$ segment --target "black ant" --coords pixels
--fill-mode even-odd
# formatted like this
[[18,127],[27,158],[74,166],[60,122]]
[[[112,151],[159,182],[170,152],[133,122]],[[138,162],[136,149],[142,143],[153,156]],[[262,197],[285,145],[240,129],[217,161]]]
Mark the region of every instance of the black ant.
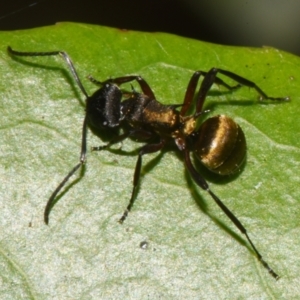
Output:
[[[208,119],[198,127],[196,120],[204,113],[203,106],[208,92],[214,83],[225,87],[230,90],[245,86],[256,89],[261,99],[281,101],[289,100],[289,97],[269,97],[254,83],[232,72],[212,67],[208,72],[200,71],[194,72],[188,84],[182,105],[164,105],[157,101],[152,89],[141,76],[125,76],[111,79],[101,82],[89,77],[92,82],[101,86],[92,96],[88,95],[81,82],[74,66],[68,54],[62,51],[44,52],[20,52],[8,47],[8,51],[11,55],[22,56],[53,56],[60,55],[66,62],[77,84],[86,98],[86,111],[82,131],[82,137],[81,152],[79,161],[66,176],[51,195],[47,203],[44,214],[44,222],[48,224],[50,211],[57,195],[74,173],[85,163],[87,147],[86,138],[88,125],[94,128],[110,130],[124,128],[123,132],[115,136],[110,142],[103,146],[93,148],[93,150],[102,150],[129,137],[150,141],[156,138],[157,142],[149,142],[139,149],[133,180],[133,188],[129,203],[119,222],[123,223],[134,203],[136,190],[139,182],[143,155],[160,151],[168,143],[174,143],[182,154],[185,166],[191,176],[197,185],[208,193],[227,216],[246,237],[258,259],[262,264],[275,279],[280,278],[261,256],[244,227],[239,220],[227,207],[210,189],[206,181],[197,171],[191,161],[190,153],[194,152],[197,158],[210,170],[222,175],[231,174],[238,171],[245,159],[246,153],[246,142],[244,134],[240,127],[230,118],[224,115],[216,116]],[[137,81],[143,93],[136,92],[133,88],[130,92],[123,92],[120,88],[121,84]],[[237,82],[236,86],[230,86],[218,77],[218,72]],[[195,112],[190,115],[186,115],[193,106],[193,98],[196,98]],[[198,92],[196,91],[200,76],[204,77]]]

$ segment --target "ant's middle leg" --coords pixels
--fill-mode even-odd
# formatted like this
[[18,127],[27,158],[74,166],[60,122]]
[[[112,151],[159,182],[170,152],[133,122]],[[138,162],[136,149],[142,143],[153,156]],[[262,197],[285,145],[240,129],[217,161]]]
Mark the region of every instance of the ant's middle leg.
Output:
[[122,216],[119,220],[119,223],[123,223],[131,209],[133,205],[135,200],[136,190],[139,182],[141,170],[142,162],[142,156],[145,154],[153,153],[158,151],[162,149],[163,148],[165,144],[165,140],[161,140],[159,143],[155,144],[147,144],[141,148],[138,155],[138,159],[136,163],[133,181],[133,187],[131,197],[128,205]]
[[[205,72],[200,70],[195,72],[194,73],[190,79],[189,83],[187,87],[182,107],[180,113],[181,116],[185,116],[187,112],[190,107],[196,92],[196,90],[201,74],[205,78],[209,72]],[[220,86],[223,86],[229,90],[233,90],[239,88],[242,84],[238,84],[234,86],[229,85],[219,78],[215,76],[212,81],[212,83],[209,87],[208,89],[209,91],[211,85],[214,83]],[[197,112],[199,112],[198,109]]]
[[137,129],[133,129],[135,130],[131,130],[124,132],[124,133],[114,137],[113,139],[106,144],[102,145],[103,146],[91,147],[92,151],[101,151],[107,149],[111,146],[117,143],[121,142],[126,139],[126,138],[131,137],[135,138],[139,140],[145,140],[149,139],[153,137],[153,133],[150,132],[145,130]]
[[212,68],[209,72],[206,73],[202,82],[198,93],[197,98],[196,113],[201,112],[206,96],[208,92],[213,84],[214,83],[216,83],[216,77],[218,73],[222,74],[230,78],[238,83],[237,87],[242,86],[246,86],[250,88],[254,88],[258,93],[260,95],[261,99],[266,99],[278,101],[287,101],[291,99],[288,97],[271,97],[267,95],[264,91],[253,82],[232,72],[216,68]]

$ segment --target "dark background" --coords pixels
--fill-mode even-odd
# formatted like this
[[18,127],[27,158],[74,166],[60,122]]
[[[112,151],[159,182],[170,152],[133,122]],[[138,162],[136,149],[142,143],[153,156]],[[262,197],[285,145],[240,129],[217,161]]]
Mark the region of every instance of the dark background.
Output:
[[173,33],[179,35],[221,44],[251,46],[260,47],[264,45],[271,46],[300,55],[300,1],[296,0],[283,1],[279,0],[254,0],[250,1],[234,0],[141,0],[68,0],[0,0],[0,30],[10,30],[30,28],[54,24],[61,21],[69,21],[103,25],[125,29],[144,31],[156,31]]

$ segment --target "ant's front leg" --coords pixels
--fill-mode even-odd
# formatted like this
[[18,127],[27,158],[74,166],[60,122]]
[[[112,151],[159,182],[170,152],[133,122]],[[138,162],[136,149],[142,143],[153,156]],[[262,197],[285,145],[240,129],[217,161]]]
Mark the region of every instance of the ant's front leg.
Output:
[[140,87],[145,95],[152,99],[156,99],[154,93],[147,82],[140,76],[134,75],[125,76],[114,78],[109,79],[103,82],[97,80],[90,75],[89,74],[88,78],[90,81],[99,86],[102,86],[106,84],[107,83],[111,84],[113,83],[117,85],[121,85],[135,80],[140,86]]

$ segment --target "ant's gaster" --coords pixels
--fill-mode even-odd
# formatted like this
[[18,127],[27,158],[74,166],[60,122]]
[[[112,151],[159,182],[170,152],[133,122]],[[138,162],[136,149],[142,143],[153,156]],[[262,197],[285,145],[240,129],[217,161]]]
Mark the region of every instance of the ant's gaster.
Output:
[[[171,143],[175,144],[181,153],[187,170],[197,185],[208,193],[216,203],[246,238],[261,263],[275,279],[280,278],[262,257],[249,236],[245,228],[234,214],[230,210],[211,190],[205,179],[199,173],[194,166],[190,158],[191,151],[209,170],[222,175],[230,174],[238,171],[245,159],[246,153],[246,142],[244,134],[240,127],[229,117],[221,115],[210,118],[197,127],[196,122],[203,112],[203,106],[208,92],[214,83],[225,87],[231,91],[243,85],[255,89],[262,99],[278,101],[290,100],[288,97],[269,97],[254,83],[232,72],[212,67],[208,72],[196,71],[192,76],[188,84],[182,105],[164,105],[157,101],[152,89],[141,76],[125,76],[111,79],[101,82],[89,77],[90,81],[101,86],[92,96],[88,96],[80,80],[76,70],[68,54],[62,51],[44,52],[20,52],[8,47],[8,51],[11,55],[22,56],[55,56],[60,55],[66,62],[76,82],[86,98],[86,114],[83,122],[81,151],[79,163],[75,165],[54,191],[47,202],[44,214],[44,222],[48,224],[50,211],[55,201],[57,195],[71,177],[86,161],[86,134],[88,125],[97,129],[116,129],[123,128],[123,132],[118,134],[106,145],[92,148],[95,150],[102,150],[129,137],[150,141],[139,149],[133,180],[133,187],[130,201],[119,222],[123,223],[134,203],[136,190],[139,182],[143,155],[160,151],[166,144]],[[136,81],[140,86],[142,93],[134,91],[124,93],[120,88],[121,84]],[[230,86],[218,77],[218,72],[237,82],[236,86]],[[186,115],[192,106],[194,97],[196,102],[194,114]],[[203,80],[197,93],[197,86],[201,75]]]

